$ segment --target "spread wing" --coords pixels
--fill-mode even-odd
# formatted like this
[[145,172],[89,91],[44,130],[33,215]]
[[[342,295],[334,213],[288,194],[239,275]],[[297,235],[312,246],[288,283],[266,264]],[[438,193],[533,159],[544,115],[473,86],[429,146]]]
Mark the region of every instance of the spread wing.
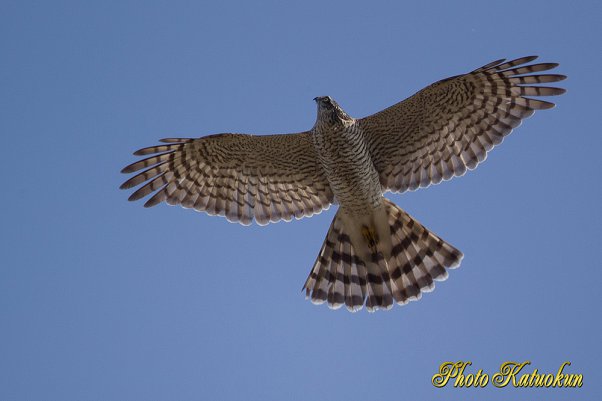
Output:
[[290,221],[294,217],[298,219],[318,213],[332,204],[334,196],[321,168],[309,132],[302,133],[260,136],[241,134],[217,134],[196,139],[182,138],[171,138],[160,140],[166,144],[138,150],[135,155],[153,155],[123,168],[122,173],[130,173],[145,169],[124,183],[120,188],[127,189],[145,183],[128,198],[133,201],[153,193],[152,197],[145,203],[145,207],[151,207],[163,201],[171,205],[181,205],[211,214],[224,216],[230,221],[250,224],[254,218],[261,225],[282,220]]
[[371,116],[358,120],[358,124],[364,131],[383,189],[398,192],[413,190],[457,176],[463,175],[467,169],[473,169],[486,158],[486,154],[526,118],[532,115],[534,111],[554,107],[553,103],[525,97],[560,95],[566,91],[560,88],[532,85],[561,81],[566,76],[551,74],[531,74],[555,68],[558,64],[548,63],[520,66],[535,60],[538,56],[530,56],[507,62],[500,60],[488,64],[469,73],[445,79],[429,86],[407,99]]

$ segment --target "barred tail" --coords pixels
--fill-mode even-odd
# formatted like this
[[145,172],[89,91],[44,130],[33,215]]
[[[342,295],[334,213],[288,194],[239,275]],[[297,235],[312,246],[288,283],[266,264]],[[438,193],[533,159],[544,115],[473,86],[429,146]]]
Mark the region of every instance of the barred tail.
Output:
[[320,304],[327,301],[330,308],[337,309],[344,305],[352,312],[360,310],[365,304],[369,312],[379,309],[390,309],[395,302],[402,306],[410,301],[420,299],[423,292],[431,292],[435,286],[434,281],[443,281],[448,277],[447,268],[457,268],[463,256],[461,252],[428,230],[391,201],[384,199],[392,241],[391,257],[386,261],[382,252],[373,253],[368,261],[361,259],[355,250],[341,216],[341,209],[337,212],[315,263],[303,288],[313,303]]

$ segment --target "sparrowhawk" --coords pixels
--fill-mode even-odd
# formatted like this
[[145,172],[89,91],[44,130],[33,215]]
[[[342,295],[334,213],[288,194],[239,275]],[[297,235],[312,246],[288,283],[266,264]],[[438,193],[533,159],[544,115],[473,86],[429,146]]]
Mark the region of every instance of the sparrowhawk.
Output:
[[315,303],[327,302],[333,309],[344,305],[351,311],[360,310],[365,303],[367,310],[388,309],[395,303],[402,305],[434,289],[434,281],[446,280],[449,269],[459,266],[463,253],[430,231],[383,195],[387,191],[402,192],[428,186],[463,174],[485,160],[487,153],[534,111],[554,107],[553,103],[526,97],[559,95],[565,92],[562,88],[532,85],[562,81],[566,76],[553,74],[532,74],[556,68],[556,63],[527,64],[537,58],[531,55],[511,61],[497,60],[471,72],[438,81],[405,100],[368,117],[357,119],[350,117],[330,96],[317,97],[317,121],[310,131],[290,134],[256,135],[225,133],[197,138],[169,138],[160,140],[165,144],[137,150],[134,154],[148,157],[123,168],[122,173],[143,171],[123,183],[122,190],[144,184],[128,198],[132,201],[153,194],[145,203],[146,208],[162,202],[226,217],[229,221],[249,225],[254,219],[259,225],[313,215],[337,203],[339,207],[304,287],[307,296]]

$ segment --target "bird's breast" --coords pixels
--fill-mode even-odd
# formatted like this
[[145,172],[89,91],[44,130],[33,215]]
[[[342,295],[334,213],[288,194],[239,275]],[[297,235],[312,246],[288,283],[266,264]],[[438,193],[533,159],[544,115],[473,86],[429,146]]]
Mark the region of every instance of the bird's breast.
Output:
[[363,133],[357,126],[353,126],[334,129],[314,129],[314,144],[318,154],[319,160],[325,171],[326,176],[341,207],[350,213],[359,215],[368,214],[381,204],[382,193],[378,175],[365,142]]

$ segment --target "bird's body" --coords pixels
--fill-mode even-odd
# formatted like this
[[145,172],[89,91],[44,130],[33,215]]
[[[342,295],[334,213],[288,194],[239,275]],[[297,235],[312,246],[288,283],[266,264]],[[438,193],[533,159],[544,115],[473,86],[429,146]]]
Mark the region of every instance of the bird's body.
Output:
[[[372,163],[371,156],[365,143],[364,133],[358,127],[354,119],[339,120],[334,124],[323,123],[319,120],[312,130],[313,142],[321,165],[340,207],[351,214],[365,214],[381,204],[382,192],[377,173]],[[321,103],[325,101],[320,101],[318,107],[324,107]],[[338,107],[332,100],[327,101]],[[328,113],[320,111],[318,113]]]
[[405,100],[371,116],[360,119],[351,118],[334,100],[326,96],[316,98],[318,109],[316,123],[310,131],[294,134],[259,136],[240,134],[217,134],[196,139],[172,138],[161,140],[167,144],[138,150],[137,155],[155,155],[129,165],[122,172],[132,172],[147,168],[123,184],[121,188],[129,188],[147,182],[129,198],[135,200],[155,192],[144,206],[153,206],[163,201],[225,217],[231,221],[249,224],[254,220],[261,224],[310,216],[337,202],[339,208],[304,287],[307,296],[317,303],[327,302],[333,309],[344,305],[353,312],[365,304],[369,310],[388,309],[395,303],[404,304],[434,289],[434,281],[447,279],[447,269],[457,267],[463,256],[461,252],[431,232],[382,195],[385,191],[404,192],[462,175],[484,160],[488,152],[535,110],[550,108],[554,104],[524,97],[563,94],[563,89],[530,85],[563,80],[563,75],[524,75],[554,68],[556,64],[519,65],[536,59],[532,56],[506,62],[499,60],[466,74],[439,81]]
[[389,236],[382,188],[367,145],[365,135],[355,120],[347,115],[334,100],[328,97],[321,97],[316,99],[318,104],[318,119],[312,130],[313,141],[318,157],[340,209],[340,214],[355,249],[365,258],[369,258],[371,243],[373,250],[377,249],[376,243],[387,244],[381,251],[386,255],[390,255],[391,242],[387,240]]

